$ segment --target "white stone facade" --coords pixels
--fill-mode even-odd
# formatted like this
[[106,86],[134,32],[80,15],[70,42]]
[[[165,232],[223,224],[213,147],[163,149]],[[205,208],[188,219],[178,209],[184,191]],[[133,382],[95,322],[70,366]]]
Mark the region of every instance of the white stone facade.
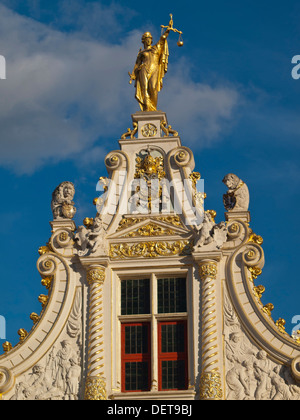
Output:
[[[225,222],[215,224],[213,211],[203,211],[204,195],[195,188],[201,174],[194,172],[195,164],[192,151],[182,145],[178,133],[169,126],[163,112],[139,112],[133,115],[133,129],[124,134],[119,142],[120,150],[109,153],[105,160],[109,176],[99,179],[105,193],[97,201],[98,214],[92,219],[85,219],[84,226],[76,227],[72,219],[76,212],[72,183],[62,183],[53,196],[54,219],[52,224],[52,236],[48,244],[41,248],[37,267],[49,294],[40,297],[43,312],[35,317],[32,330],[24,335],[17,347],[11,348],[6,342],[6,351],[0,358],[0,392],[3,400],[81,400],[132,399],[175,400],[300,400],[300,337],[290,337],[285,331],[283,320],[273,321],[271,315],[272,305],[263,306],[260,299],[264,290],[258,279],[264,265],[262,238],[251,231],[248,188],[245,183],[231,173],[223,179],[229,190],[224,196]],[[121,334],[122,322],[150,322],[151,355],[150,370],[151,385],[149,391],[123,392]],[[163,391],[159,389],[158,326],[162,320],[187,322],[187,385],[185,389]],[[186,278],[187,312],[160,314],[157,309],[157,279],[170,276]],[[150,281],[151,308],[148,314],[121,315],[121,280],[146,278]],[[156,180],[158,187],[152,191],[151,200],[145,191],[132,180],[139,180]],[[166,181],[172,183],[172,194],[168,194]]]

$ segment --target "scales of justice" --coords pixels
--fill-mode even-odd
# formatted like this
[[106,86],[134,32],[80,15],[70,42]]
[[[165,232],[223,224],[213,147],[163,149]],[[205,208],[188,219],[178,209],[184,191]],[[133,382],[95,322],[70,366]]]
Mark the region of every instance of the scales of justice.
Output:
[[157,106],[158,92],[160,92],[163,86],[163,78],[167,72],[168,66],[169,49],[168,46],[167,39],[171,31],[179,34],[179,38],[177,44],[179,47],[183,47],[182,32],[173,27],[173,15],[170,13],[170,20],[168,26],[161,25],[162,33],[160,38],[156,45],[152,45],[152,36],[150,32],[145,32],[142,37],[142,42],[145,48],[141,48],[138,54],[136,62],[132,73],[129,72],[130,79],[129,83],[131,84],[134,79],[136,91],[135,96],[139,104],[142,111],[157,111]]

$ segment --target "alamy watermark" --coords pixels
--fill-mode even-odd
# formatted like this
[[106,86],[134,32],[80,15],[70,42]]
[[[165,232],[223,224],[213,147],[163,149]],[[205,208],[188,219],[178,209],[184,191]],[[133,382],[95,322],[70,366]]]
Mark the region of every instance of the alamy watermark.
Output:
[[291,323],[294,325],[295,324],[297,325],[293,328],[292,332],[292,336],[295,336],[300,335],[298,332],[300,331],[300,315],[295,315],[292,319]]
[[4,56],[0,55],[0,79],[5,80],[6,78],[6,60]]
[[300,78],[300,55],[295,55],[292,59],[292,64],[296,64],[295,65],[292,70],[292,78],[295,80],[299,80]]
[[143,214],[161,215],[173,213],[185,216],[186,224],[198,226],[203,222],[204,216],[204,200],[205,196],[203,179],[194,184],[191,179],[185,179],[183,186],[181,180],[173,180],[170,182],[167,178],[160,179],[156,178],[148,179],[135,179],[127,184],[127,171],[119,171],[119,178],[117,183],[110,179],[106,179],[101,178],[96,187],[97,192],[103,192],[97,200],[97,211],[102,216],[106,214],[115,214],[118,207],[121,214],[132,214],[130,215]]
[[0,340],[6,340],[6,322],[5,317],[1,316],[0,317]]

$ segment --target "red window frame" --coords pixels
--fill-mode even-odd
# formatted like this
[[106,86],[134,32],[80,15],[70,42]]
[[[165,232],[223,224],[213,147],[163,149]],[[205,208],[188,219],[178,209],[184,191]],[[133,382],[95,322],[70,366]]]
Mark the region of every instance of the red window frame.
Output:
[[[176,390],[183,389],[187,389],[188,385],[188,359],[187,336],[187,321],[184,320],[180,321],[166,321],[158,322],[158,387],[159,391]],[[162,388],[162,361],[180,361],[185,361],[185,388],[176,388],[168,389]],[[162,352],[162,325],[179,325],[184,325],[184,352],[169,352],[171,353]]]
[[[129,322],[127,323],[122,323],[121,326],[121,391],[126,393],[133,392],[150,391],[151,387],[151,322]],[[127,354],[125,352],[125,328],[129,326],[131,327],[136,326],[147,326],[148,330],[148,349],[147,353]],[[125,382],[126,371],[125,368],[127,362],[148,362],[148,388],[146,391],[145,389],[127,390],[125,388],[126,383]]]

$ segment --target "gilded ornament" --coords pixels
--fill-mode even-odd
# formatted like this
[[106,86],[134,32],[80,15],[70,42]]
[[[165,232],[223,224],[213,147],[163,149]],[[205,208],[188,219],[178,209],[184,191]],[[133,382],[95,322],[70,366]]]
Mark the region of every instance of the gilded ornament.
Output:
[[176,227],[181,227],[183,226],[181,220],[179,216],[175,215],[173,216],[161,216],[157,217],[157,220],[163,222],[170,224]]
[[189,167],[193,160],[193,155],[190,149],[189,149],[185,147],[179,147],[173,156],[173,157],[175,164],[181,168],[187,167],[188,165]]
[[47,246],[41,246],[38,251],[39,255],[41,255],[41,256],[51,252],[49,247]]
[[231,224],[228,228],[229,233],[235,233],[239,231],[239,225],[236,223],[232,223],[234,224]]
[[135,193],[129,200],[129,201],[133,207],[131,212],[137,212],[137,206],[141,205],[150,210],[152,209],[153,201],[157,200],[162,206],[163,190],[163,185],[160,181],[164,179],[166,175],[164,169],[164,161],[163,157],[152,157],[150,148],[148,147],[146,155],[136,157],[136,171],[134,177],[136,179],[140,179],[143,181],[137,185]]
[[102,268],[98,267],[96,268],[92,268],[88,270],[87,275],[87,280],[89,284],[96,283],[102,284],[105,280],[105,268]]
[[217,264],[215,263],[209,262],[211,263],[205,263],[199,264],[199,272],[201,280],[204,280],[209,277],[212,278],[216,279],[217,273]]
[[168,256],[175,256],[190,255],[192,251],[193,247],[193,241],[180,240],[175,242],[164,242],[160,241],[142,242],[134,244],[123,243],[121,244],[112,244],[110,250],[110,257],[114,259],[119,258],[154,258]]
[[144,179],[147,181],[150,179],[157,178],[160,180],[165,178],[164,161],[162,157],[158,157],[154,158],[151,153],[148,149],[147,154],[144,158],[138,157],[136,159],[136,172],[134,176],[135,179]]
[[205,211],[209,214],[210,214],[212,222],[215,223],[215,220],[217,213],[215,210],[209,210]]
[[122,218],[119,224],[117,231],[119,231],[123,229],[125,229],[134,225],[140,222],[141,220],[142,219],[131,217],[129,218]]
[[13,348],[12,344],[9,342],[7,341],[2,344],[2,345],[4,353],[6,353],[10,352]]
[[253,259],[255,256],[255,252],[252,250],[251,250],[246,253],[248,254],[246,254],[249,259]]
[[158,236],[169,235],[173,235],[175,234],[174,230],[166,228],[165,228],[154,223],[150,223],[144,226],[143,226],[136,231],[130,232],[124,237],[133,237]]
[[62,214],[64,218],[69,219],[73,219],[76,213],[76,208],[72,205],[74,204],[63,203],[62,208]]
[[104,378],[102,377],[88,377],[86,381],[85,388],[85,400],[95,401],[96,400],[107,400],[106,383]]
[[251,231],[250,238],[249,236],[248,242],[252,242],[258,244],[258,245],[262,245],[263,243],[263,238],[259,235],[257,235]]
[[143,136],[148,138],[153,137],[157,134],[157,128],[154,124],[148,123],[142,127],[141,132]]
[[175,137],[179,136],[177,131],[172,129],[171,125],[167,126],[167,125],[166,121],[161,121],[160,126],[162,130],[165,134],[164,138],[165,137],[170,137],[168,136],[173,135]]
[[59,235],[59,240],[63,242],[67,241],[69,237],[67,232],[61,232]]
[[121,138],[123,140],[127,138],[128,137],[130,137],[130,139],[133,139],[138,130],[138,123],[134,122],[133,124],[134,128],[133,130],[129,128],[128,128],[127,132],[122,135]]
[[49,258],[45,259],[41,262],[42,269],[47,273],[47,276],[50,275],[55,271],[57,267],[55,261]]
[[285,329],[286,321],[284,319],[280,318],[275,322],[276,326],[281,333],[286,334],[287,334]]
[[274,305],[270,303],[266,304],[264,307],[263,305],[263,309],[262,309],[264,313],[265,313],[269,316],[271,317],[272,316],[272,312],[274,309]]
[[[183,227],[180,217],[176,215],[171,215],[173,216],[164,216],[152,217],[152,220],[155,220],[163,222],[171,225],[177,227]],[[124,218],[126,217],[122,218],[119,224],[117,231],[119,231],[135,225],[135,224],[139,223],[144,219],[142,218],[134,217]]]
[[35,313],[31,313],[30,316],[30,318],[33,322],[35,326],[39,321],[40,319],[40,316],[39,315]]
[[[252,280],[257,279],[258,276],[262,274],[262,270],[258,267],[254,266],[256,267],[248,267],[249,272],[250,271],[252,278]],[[252,252],[254,251],[250,251],[248,252]],[[252,254],[251,255],[252,257]]]
[[248,226],[244,223],[241,221],[229,221],[227,227],[228,225],[228,237],[229,241],[234,241],[237,239],[239,239],[243,241],[248,237]]
[[223,400],[223,395],[221,377],[220,373],[215,371],[216,372],[206,372],[202,373],[200,381],[200,400]]
[[20,338],[20,342],[26,341],[25,340],[28,335],[28,332],[24,329],[22,328],[18,330],[18,334]]
[[39,302],[42,304],[42,308],[45,308],[48,302],[49,298],[47,295],[41,294],[38,298]]
[[300,345],[300,330],[294,330],[292,334],[292,338],[296,343],[296,344]]
[[48,291],[51,287],[53,279],[53,277],[46,277],[41,280],[41,284],[45,287],[46,287],[46,288]]
[[192,182],[194,189],[196,189],[197,182],[201,179],[201,174],[198,172],[192,172],[189,176],[189,178]]
[[94,222],[94,218],[85,218],[83,221],[84,226],[89,229],[93,226]]
[[[96,394],[103,395],[100,391],[101,387],[105,391],[105,382],[103,378],[104,358],[103,320],[103,286],[105,278],[105,267],[94,267],[89,268],[87,275],[90,291],[89,310],[89,314],[88,318],[89,322],[88,331],[89,329],[88,339],[87,368],[86,399],[106,399],[96,397]],[[104,381],[104,387],[99,384],[97,386],[97,380]],[[93,398],[92,394],[95,394]]]
[[254,294],[259,300],[261,299],[263,294],[265,291],[265,287],[261,285],[254,287],[253,290]]

